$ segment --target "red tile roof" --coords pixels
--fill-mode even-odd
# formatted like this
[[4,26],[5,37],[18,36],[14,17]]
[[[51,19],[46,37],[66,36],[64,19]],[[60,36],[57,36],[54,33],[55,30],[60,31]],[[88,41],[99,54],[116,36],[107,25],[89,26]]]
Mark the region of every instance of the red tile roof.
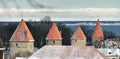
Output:
[[98,39],[103,40],[104,38],[104,34],[101,26],[100,23],[99,18],[96,24],[96,28],[95,26],[94,32],[92,38],[93,39]]
[[51,40],[61,40],[62,38],[60,33],[57,27],[56,23],[53,23],[51,27],[47,36],[46,39]]
[[18,26],[17,27],[10,40],[11,41],[34,41],[34,39],[31,33],[26,24],[24,20],[22,19]]
[[80,26],[79,25],[71,38],[72,39],[86,39],[86,37]]

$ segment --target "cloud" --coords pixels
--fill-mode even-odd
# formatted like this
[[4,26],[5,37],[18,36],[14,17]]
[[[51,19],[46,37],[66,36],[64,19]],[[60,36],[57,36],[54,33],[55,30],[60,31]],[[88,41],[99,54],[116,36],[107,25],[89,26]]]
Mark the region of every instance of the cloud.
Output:
[[[31,19],[35,20],[39,20],[45,16],[49,16],[51,17],[53,21],[72,21],[77,20],[75,21],[81,20],[88,21],[88,20],[90,21],[97,20],[98,16],[99,16],[100,19],[104,21],[104,20],[107,21],[116,20],[116,21],[120,19],[119,14],[120,16],[120,9],[116,8],[88,8],[72,9],[14,9],[16,8],[4,9],[0,8],[0,19],[6,19],[7,22],[7,20],[16,21],[20,18],[22,17],[22,12],[23,14],[23,16],[26,20]],[[16,20],[14,19],[18,19]]]

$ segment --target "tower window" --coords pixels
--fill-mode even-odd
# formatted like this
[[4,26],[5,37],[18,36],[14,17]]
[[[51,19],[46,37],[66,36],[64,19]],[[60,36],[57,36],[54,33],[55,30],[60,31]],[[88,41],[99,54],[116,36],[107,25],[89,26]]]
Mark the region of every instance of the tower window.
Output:
[[53,44],[55,44],[55,41],[53,39]]
[[31,49],[33,45],[31,43]]
[[16,45],[17,46],[18,46],[17,42]]
[[77,40],[74,41],[77,42]]
[[46,43],[48,43],[48,40],[46,40]]

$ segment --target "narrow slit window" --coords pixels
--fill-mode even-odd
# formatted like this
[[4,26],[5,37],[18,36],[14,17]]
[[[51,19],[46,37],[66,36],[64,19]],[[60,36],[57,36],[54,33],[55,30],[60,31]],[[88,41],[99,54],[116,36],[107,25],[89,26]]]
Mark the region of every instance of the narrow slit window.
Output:
[[18,46],[17,42],[16,45],[17,46]]
[[55,41],[53,39],[53,44],[55,44]]

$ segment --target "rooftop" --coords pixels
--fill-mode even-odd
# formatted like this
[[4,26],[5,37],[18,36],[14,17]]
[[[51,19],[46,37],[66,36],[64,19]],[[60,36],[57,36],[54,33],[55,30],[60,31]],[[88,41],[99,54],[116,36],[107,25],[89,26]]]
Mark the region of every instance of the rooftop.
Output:
[[24,22],[23,18],[17,27],[10,40],[11,41],[34,41],[34,39],[30,31],[27,26],[25,20]]
[[92,46],[47,46],[49,45],[45,46],[40,49],[28,58],[29,59],[107,59],[104,54],[103,54],[97,50],[97,49]]
[[62,39],[61,34],[58,29],[56,23],[53,23],[50,29],[46,38],[46,39],[53,40],[61,40]]
[[95,26],[94,32],[92,38],[93,39],[100,39],[101,40],[102,39],[103,41],[104,37],[104,34],[101,26],[100,23],[99,18],[96,24],[96,28]]
[[79,25],[71,38],[72,39],[86,39],[86,37],[80,26]]

